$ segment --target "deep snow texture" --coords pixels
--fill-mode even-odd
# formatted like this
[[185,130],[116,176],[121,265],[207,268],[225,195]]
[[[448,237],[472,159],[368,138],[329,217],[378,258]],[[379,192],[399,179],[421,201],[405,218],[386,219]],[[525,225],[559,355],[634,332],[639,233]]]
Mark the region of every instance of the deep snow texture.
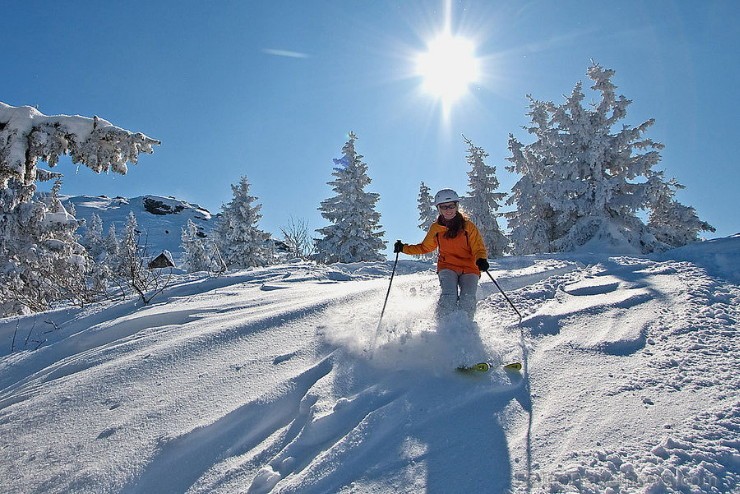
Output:
[[[435,274],[427,262],[401,261],[381,326],[377,319],[388,285],[391,263],[319,266],[303,262],[245,271],[218,278],[182,277],[146,307],[133,300],[0,320],[0,484],[3,492],[249,493],[396,492],[737,492],[740,475],[740,413],[737,332],[738,327],[740,236],[675,250],[658,258],[573,255],[512,257],[493,262],[491,271],[525,317],[521,324],[493,284],[482,278],[475,324],[454,315],[436,324],[431,316],[438,291]],[[489,374],[456,374],[454,366],[484,359],[496,364]],[[497,364],[514,360],[524,361],[524,373],[506,373]]]

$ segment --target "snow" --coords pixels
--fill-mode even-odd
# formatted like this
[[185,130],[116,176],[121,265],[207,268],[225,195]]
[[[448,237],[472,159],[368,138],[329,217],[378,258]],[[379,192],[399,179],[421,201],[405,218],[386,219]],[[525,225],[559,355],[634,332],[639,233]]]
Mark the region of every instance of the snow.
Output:
[[[392,266],[390,262],[324,266],[299,262],[235,272],[216,278],[182,274],[148,306],[130,299],[0,320],[0,476],[3,492],[249,493],[542,492],[737,492],[740,475],[740,361],[738,347],[740,236],[699,243],[651,257],[582,253],[501,258],[492,262],[491,272],[524,317],[522,324],[490,280],[482,277],[476,323],[467,323],[455,316],[435,324],[431,316],[438,289],[432,263],[400,260],[381,327],[376,329]],[[523,373],[504,372],[497,364],[489,374],[456,374],[455,365],[485,359],[495,363],[522,360]]]

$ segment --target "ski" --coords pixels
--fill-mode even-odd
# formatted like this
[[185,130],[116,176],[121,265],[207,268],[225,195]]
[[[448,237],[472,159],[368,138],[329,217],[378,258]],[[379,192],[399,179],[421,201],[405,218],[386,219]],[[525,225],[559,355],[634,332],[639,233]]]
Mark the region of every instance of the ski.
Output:
[[503,366],[505,370],[507,370],[520,371],[522,368],[522,364],[519,362],[511,362],[513,363],[506,364]]
[[486,362],[481,362],[468,366],[464,365],[458,366],[456,370],[460,372],[468,373],[481,372],[481,373],[489,371],[491,366]]
[[[480,362],[469,366],[465,365],[458,366],[456,370],[460,372],[466,373],[487,372],[491,369],[492,365],[487,362]],[[511,362],[513,363],[504,364],[503,366],[504,370],[511,371],[520,371],[522,368],[522,364],[519,362]]]

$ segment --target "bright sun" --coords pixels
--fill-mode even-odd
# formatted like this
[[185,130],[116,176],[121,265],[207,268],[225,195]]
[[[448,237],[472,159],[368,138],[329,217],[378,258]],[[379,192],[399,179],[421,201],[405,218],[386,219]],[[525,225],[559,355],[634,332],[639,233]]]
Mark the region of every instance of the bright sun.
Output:
[[425,53],[419,54],[416,60],[416,74],[422,78],[422,87],[424,91],[442,100],[443,105],[448,108],[467,92],[469,85],[478,81],[480,74],[480,63],[475,54],[475,47],[472,41],[464,37],[454,36],[449,33],[443,33],[429,42]]

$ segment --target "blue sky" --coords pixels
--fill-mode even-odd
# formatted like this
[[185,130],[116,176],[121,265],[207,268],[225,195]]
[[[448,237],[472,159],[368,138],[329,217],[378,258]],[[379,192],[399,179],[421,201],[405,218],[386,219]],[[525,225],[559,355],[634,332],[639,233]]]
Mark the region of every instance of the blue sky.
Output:
[[[264,210],[261,227],[276,234],[292,217],[306,221],[312,229],[327,225],[317,210],[320,202],[333,194],[327,183],[350,130],[358,134],[357,148],[369,166],[370,190],[381,195],[378,207],[387,240],[420,241],[416,200],[421,180],[433,189],[451,187],[465,193],[468,167],[462,133],[490,153],[488,164],[496,166],[503,193],[518,179],[505,171],[509,132],[526,144],[532,139],[521,127],[528,124],[526,95],[559,103],[579,80],[588,86],[586,71],[592,60],[616,71],[617,91],[633,101],[623,122],[634,127],[652,117],[657,121],[646,136],[666,145],[659,168],[688,188],[677,196],[719,230],[710,237],[740,233],[738,221],[739,77],[740,30],[735,23],[740,6],[736,1],[487,1],[451,1],[449,23],[452,33],[472,40],[483,71],[480,79],[445,117],[439,102],[421,90],[421,79],[414,75],[414,59],[446,24],[445,1],[336,0],[326,1],[128,1],[124,2],[11,0],[2,4],[4,26],[0,33],[4,69],[0,84],[0,100],[11,105],[34,105],[44,114],[97,115],[119,126],[162,140],[154,155],[142,157],[126,176],[97,174],[64,161],[56,168],[65,175],[62,193],[134,197],[145,194],[171,195],[197,203],[215,213],[232,198],[230,186],[246,174]],[[587,102],[598,96],[587,90]]]

